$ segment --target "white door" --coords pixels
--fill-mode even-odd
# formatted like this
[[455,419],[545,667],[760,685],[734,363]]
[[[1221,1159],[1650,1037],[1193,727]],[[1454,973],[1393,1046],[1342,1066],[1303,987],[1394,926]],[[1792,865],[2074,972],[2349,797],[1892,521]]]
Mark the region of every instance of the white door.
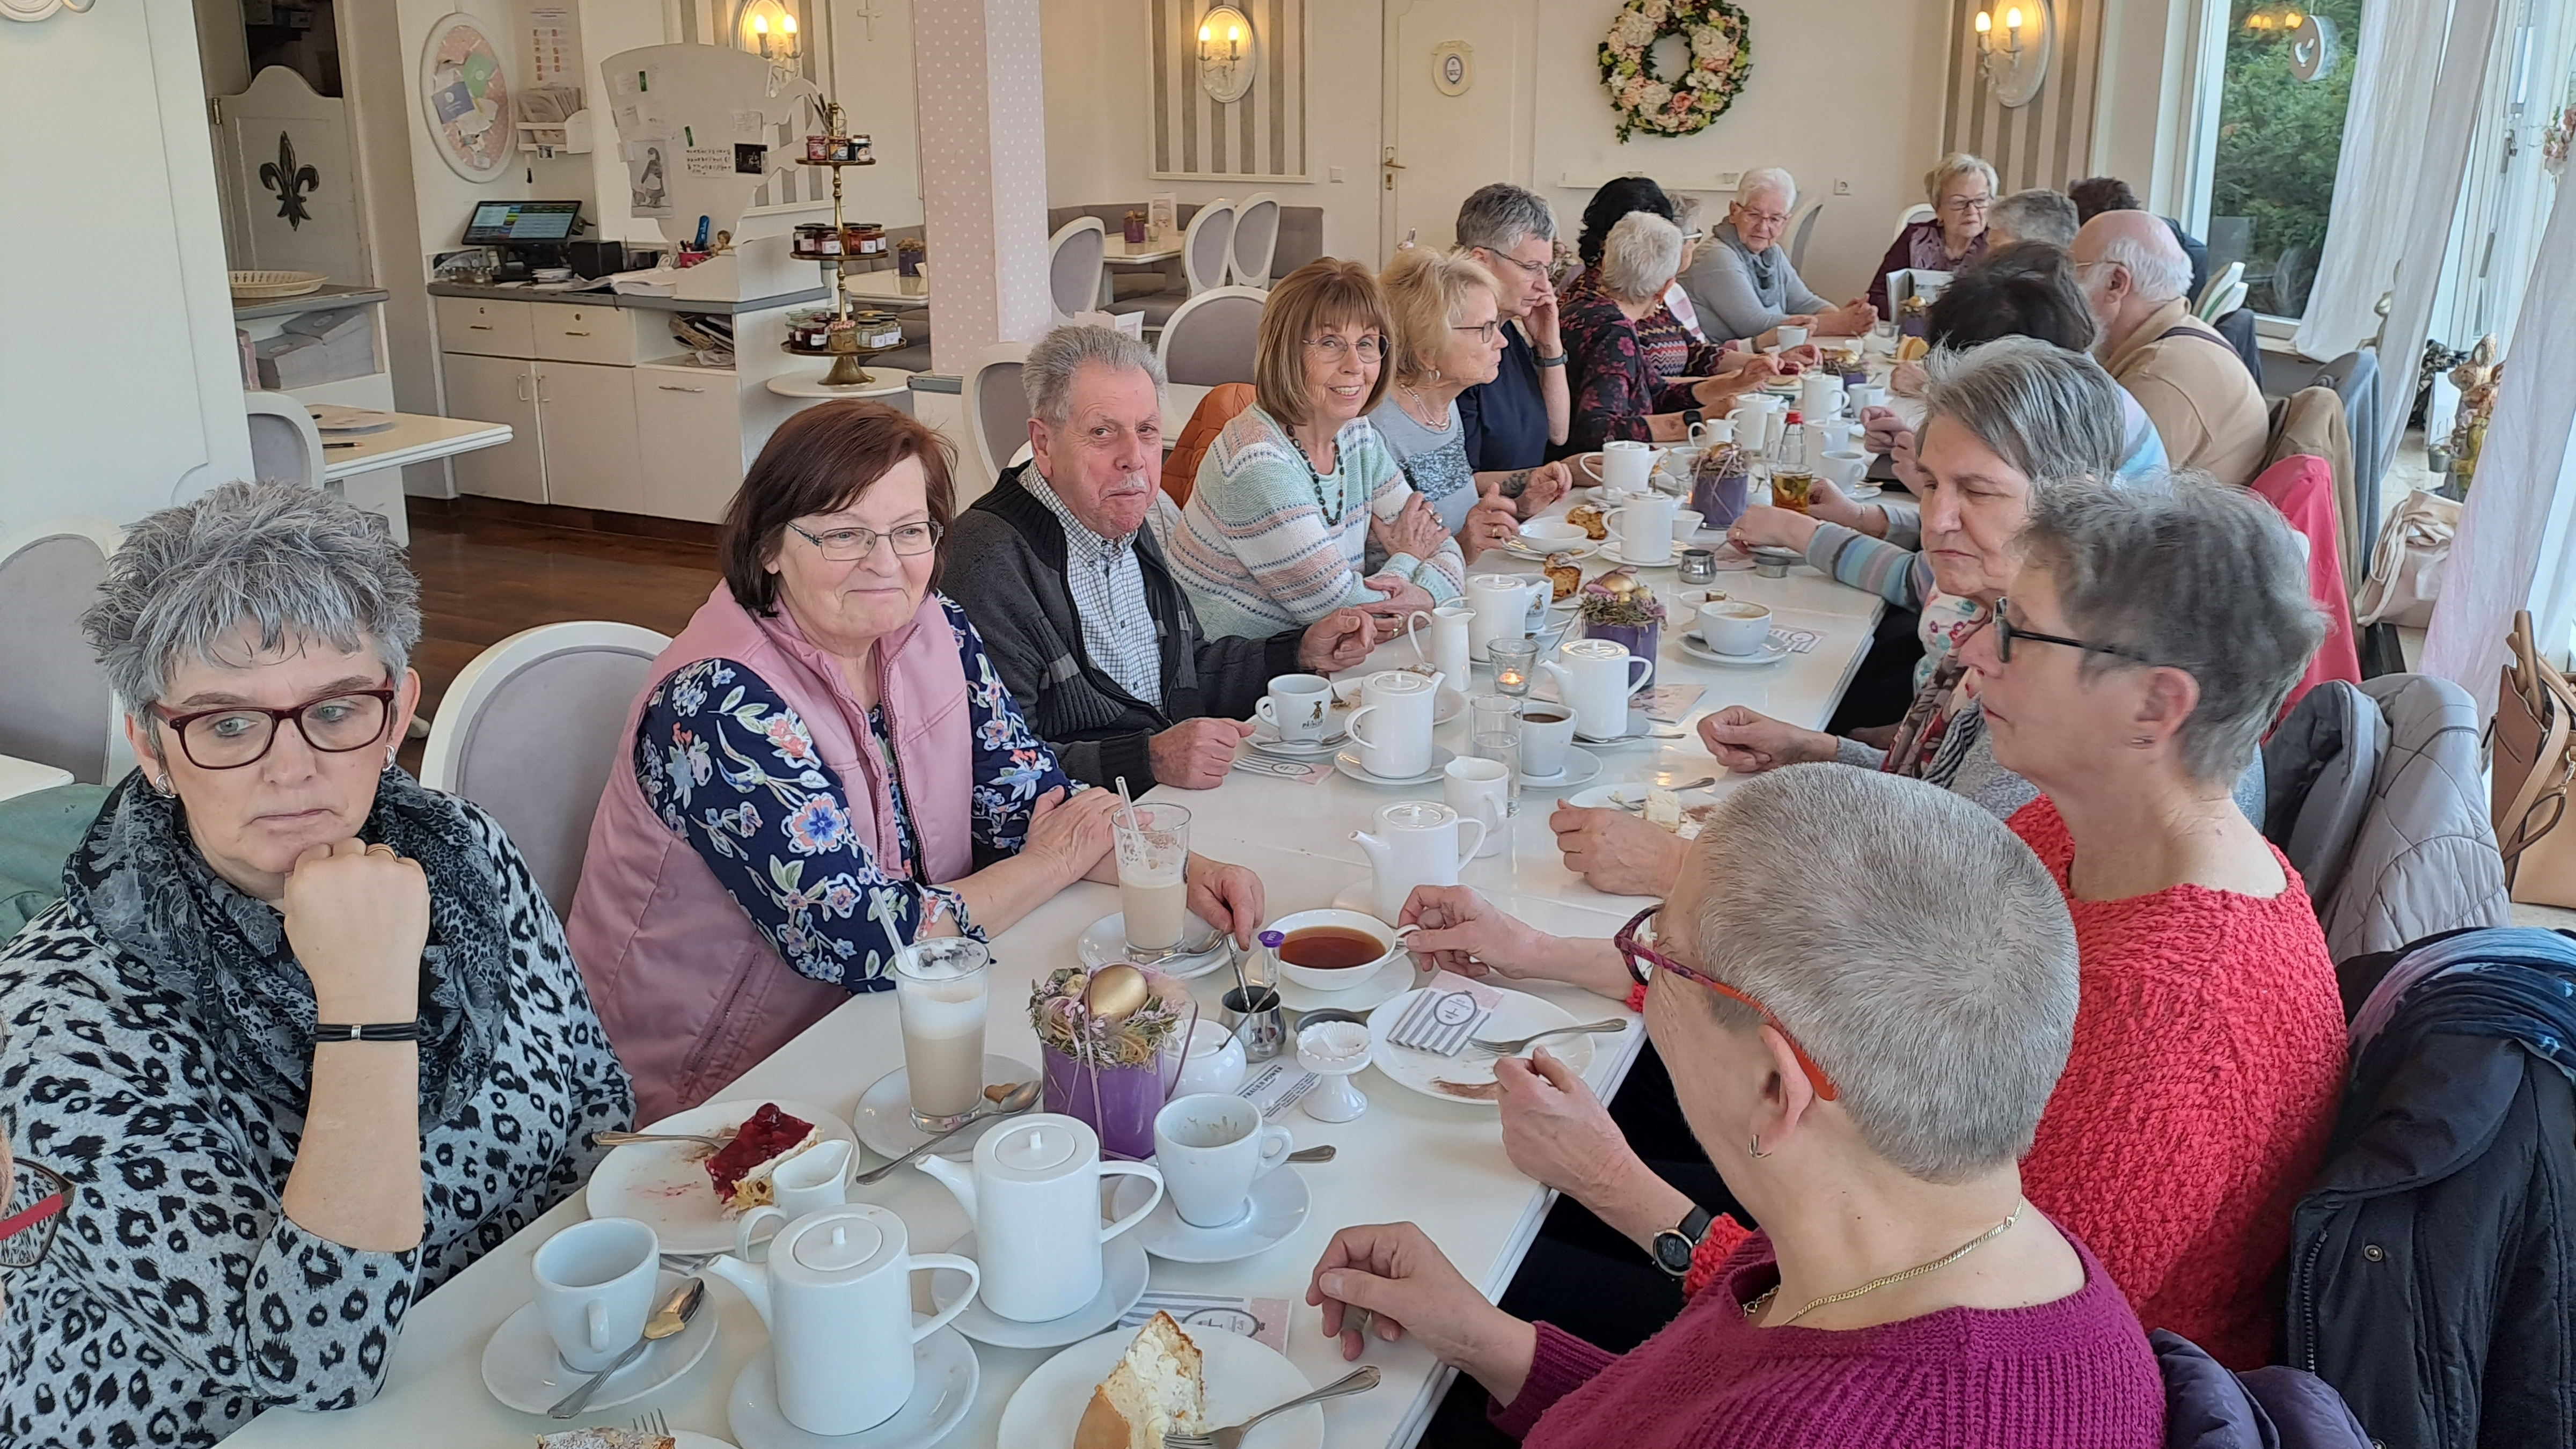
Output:
[[228,213],[232,268],[300,270],[323,273],[336,285],[364,285],[369,279],[361,224],[362,192],[343,99],[318,96],[298,73],[279,65],[262,69],[242,94],[215,98],[218,181]]
[[633,368],[550,361],[535,364],[539,420],[546,470],[546,503],[637,514],[645,512],[639,466]]
[[547,502],[534,366],[527,360],[454,353],[442,354],[449,416],[510,424],[515,434],[507,444],[456,455],[452,462],[460,492],[532,503]]
[[1421,245],[1452,246],[1457,208],[1472,191],[1497,180],[1529,185],[1531,118],[1523,78],[1529,67],[1534,0],[1386,0],[1380,203],[1386,256],[1412,232]]

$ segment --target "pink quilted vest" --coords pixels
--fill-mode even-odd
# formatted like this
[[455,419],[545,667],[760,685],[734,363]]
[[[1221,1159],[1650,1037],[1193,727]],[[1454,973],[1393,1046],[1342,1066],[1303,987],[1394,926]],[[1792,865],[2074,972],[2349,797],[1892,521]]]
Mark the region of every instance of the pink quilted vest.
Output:
[[[785,963],[685,840],[665,826],[634,778],[631,753],[645,699],[671,674],[694,662],[723,657],[747,666],[783,698],[805,722],[823,761],[844,785],[853,826],[882,866],[894,860],[893,804],[882,755],[832,659],[806,641],[788,616],[753,617],[719,584],[685,629],[653,663],[652,680],[631,707],[591,830],[581,880],[566,928],[570,947],[617,1055],[634,1081],[640,1124],[701,1103],[847,999],[841,988],[800,975]],[[911,623],[877,643],[881,703],[919,846],[921,877],[947,883],[970,872],[972,763],[967,684],[956,640],[938,595],[927,595]]]

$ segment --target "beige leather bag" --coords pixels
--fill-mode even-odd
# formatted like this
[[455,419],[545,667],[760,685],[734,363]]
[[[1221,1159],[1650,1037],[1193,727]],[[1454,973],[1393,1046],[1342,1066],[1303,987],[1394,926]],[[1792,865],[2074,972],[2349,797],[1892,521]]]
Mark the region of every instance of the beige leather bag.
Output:
[[2355,624],[2363,628],[2383,621],[2406,628],[2427,628],[2463,505],[2421,489],[2409,495],[2386,519],[2373,548],[2369,572],[2361,584],[2354,601]]
[[2528,611],[2517,613],[2510,643],[2512,658],[2503,670],[2493,731],[2491,811],[2512,901],[2576,909],[2576,827],[2560,828],[2568,812],[2570,784],[2576,784],[2576,688],[2535,648]]

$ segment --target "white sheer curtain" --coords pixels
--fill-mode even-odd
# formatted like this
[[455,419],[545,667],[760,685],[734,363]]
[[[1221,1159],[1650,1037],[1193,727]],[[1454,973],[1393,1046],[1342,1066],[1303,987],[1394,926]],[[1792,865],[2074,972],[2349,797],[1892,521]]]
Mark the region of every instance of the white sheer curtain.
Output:
[[2513,612],[2530,607],[2540,648],[2563,662],[2571,625],[2576,625],[2576,203],[2563,194],[2550,217],[2524,297],[2503,382],[2443,579],[2421,663],[2423,672],[2453,679],[2480,700],[2482,715],[2492,713]]
[[2390,288],[2408,236],[2408,213],[2388,201],[2412,193],[2425,160],[2425,117],[2434,97],[2448,16],[2442,0],[2367,0],[2363,13],[2347,122],[2344,130],[2328,227],[2315,280],[2293,344],[2301,354],[2319,360],[2332,360],[2370,338],[2378,328],[2377,301]]

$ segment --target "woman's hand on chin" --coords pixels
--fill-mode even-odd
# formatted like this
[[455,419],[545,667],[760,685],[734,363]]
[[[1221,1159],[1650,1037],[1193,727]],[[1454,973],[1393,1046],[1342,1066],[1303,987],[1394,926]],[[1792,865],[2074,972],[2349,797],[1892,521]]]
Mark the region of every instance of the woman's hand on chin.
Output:
[[360,1024],[410,1021],[418,1015],[420,963],[429,925],[429,895],[425,874],[417,862],[398,856],[390,847],[353,839],[306,849],[287,874],[281,905],[288,940],[314,988],[319,1021]]

